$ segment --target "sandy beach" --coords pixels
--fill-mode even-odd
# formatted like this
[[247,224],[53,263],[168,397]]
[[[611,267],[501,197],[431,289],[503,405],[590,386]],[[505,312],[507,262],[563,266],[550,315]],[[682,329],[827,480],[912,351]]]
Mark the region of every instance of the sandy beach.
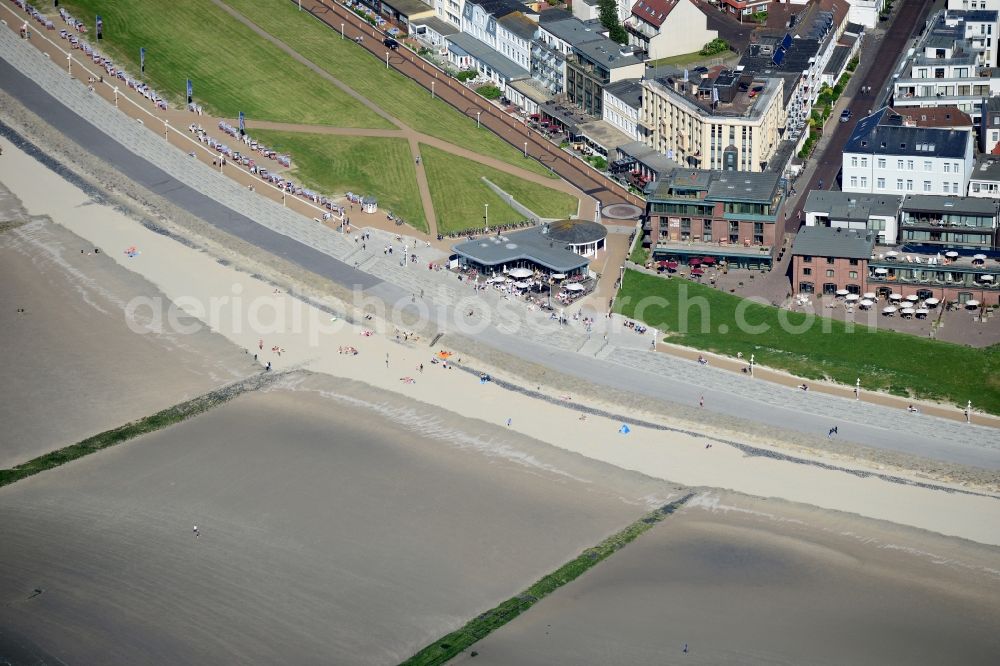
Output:
[[[265,282],[141,226],[121,212],[89,204],[87,195],[13,148],[8,156],[19,165],[3,178],[32,214],[47,214],[107,253],[112,259],[157,286],[168,299],[242,349],[256,350],[261,363],[271,362],[275,369],[301,368],[358,381],[493,424],[510,422],[513,430],[586,457],[674,483],[722,488],[763,497],[775,497],[929,530],[994,545],[1000,544],[1000,502],[993,496],[950,493],[763,457],[747,457],[738,449],[719,444],[707,450],[704,438],[687,434],[634,428],[628,436],[618,434],[621,423],[597,416],[581,422],[578,413],[507,391],[462,372],[429,365],[434,349],[428,349],[427,340],[396,342],[391,333],[366,335],[371,329],[355,326],[303,302]],[[670,420],[659,414],[635,414],[635,418],[670,424]],[[739,439],[741,435],[704,428],[705,434]],[[337,353],[345,345],[359,349],[357,357]],[[123,253],[131,245],[142,251],[134,260]],[[328,306],[341,312],[350,307],[331,299]],[[369,324],[374,330],[381,324],[377,319]],[[400,381],[404,377],[415,378],[413,384]]]
[[245,354],[220,336],[204,330],[191,335],[136,335],[128,328],[123,306],[134,298],[163,298],[155,287],[103,254],[94,254],[92,244],[47,219],[35,219],[0,234],[0,322],[5,332],[5,380],[0,387],[0,418],[5,426],[0,442],[0,466],[8,467],[216,388],[258,371]]
[[524,587],[584,549],[681,491],[667,484],[585,460],[496,426],[489,426],[405,399],[393,398],[360,384],[313,376],[265,392],[252,394],[178,425],[0,489],[0,521],[7,527],[0,576],[0,625],[29,639],[65,663],[348,663],[393,664]]
[[511,664],[766,664],[811,665],[860,664],[994,664],[1000,649],[1000,562],[995,549],[975,546],[906,528],[785,503],[723,493],[705,493],[623,551],[474,646],[479,656],[462,655],[455,663],[502,665]]

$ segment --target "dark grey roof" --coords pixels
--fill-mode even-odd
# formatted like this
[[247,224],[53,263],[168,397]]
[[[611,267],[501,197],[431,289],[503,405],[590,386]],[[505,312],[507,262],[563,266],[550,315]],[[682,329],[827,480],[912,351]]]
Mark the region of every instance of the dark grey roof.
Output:
[[842,45],[835,46],[830,58],[824,70],[824,74],[837,75],[844,66],[851,52],[851,47]]
[[878,155],[910,155],[914,156],[954,158],[961,159],[965,157],[969,142],[973,140],[971,132],[964,130],[912,127],[902,126],[902,116],[885,107],[873,114],[859,121],[843,150],[844,153],[860,153]]
[[486,13],[495,17],[500,18],[514,12],[523,11],[526,9],[525,5],[515,0],[465,0],[467,4],[476,5],[482,7]]
[[775,64],[775,55],[762,53],[766,44],[778,49],[782,38],[776,38],[767,44],[763,43],[767,39],[762,39],[762,43],[755,44],[751,44],[747,51],[743,55],[739,63],[747,70],[763,75],[773,72],[788,72],[800,75],[805,70],[809,69],[809,60],[817,55],[820,49],[820,42],[816,39],[809,38],[793,39],[788,49],[782,51],[779,64]]
[[477,60],[484,63],[507,79],[510,80],[529,77],[529,72],[508,58],[504,56],[483,42],[465,33],[460,33],[447,36],[446,40]]
[[453,251],[482,265],[499,267],[503,265],[523,260],[531,261],[554,272],[570,272],[589,265],[588,259],[569,250],[564,242],[557,242],[543,234],[540,226],[532,229],[510,233],[501,237],[489,236],[463,242],[453,246]]
[[874,236],[869,232],[817,226],[807,226],[800,229],[793,242],[792,249],[792,255],[823,257],[861,259],[870,259],[874,245]]
[[520,12],[517,12],[506,15],[497,22],[510,32],[515,35],[529,41],[533,39],[538,29],[538,24]]
[[404,16],[410,16],[416,14],[427,12],[433,12],[434,8],[425,3],[420,0],[383,0],[383,4],[387,5],[395,10]]
[[610,83],[604,86],[604,91],[620,99],[626,104],[638,110],[641,106],[642,87],[637,79],[624,79],[613,83]]
[[571,19],[575,18],[571,11],[560,9],[548,9],[539,13],[539,24],[543,25],[549,23]]
[[844,32],[848,34],[858,35],[864,32],[865,29],[864,25],[852,22],[848,22],[845,27]]
[[607,237],[607,229],[602,225],[595,222],[584,220],[565,219],[547,224],[547,236],[551,239],[559,242],[577,245],[596,242]]
[[[571,45],[577,45],[604,39],[603,35],[569,13],[562,10],[548,10],[541,13],[539,21],[541,27],[556,37]],[[569,16],[555,20],[544,20],[549,16],[557,13],[561,15],[565,14]]]
[[726,171],[718,173],[709,187],[707,199],[717,201],[748,201],[764,203],[768,203],[772,201],[779,187],[780,179],[780,174],[771,172],[744,172]]
[[831,220],[854,221],[867,221],[871,216],[894,217],[898,214],[902,200],[902,196],[898,196],[879,194],[864,194],[852,193],[830,190],[811,190],[802,209],[808,213],[828,213]]
[[994,10],[948,10],[947,14],[948,18],[962,18],[968,22],[983,22],[996,23],[998,19],[998,12]]
[[969,177],[973,180],[988,181],[1000,181],[1000,156],[987,154],[979,157],[975,163],[973,170]]
[[627,48],[603,36],[596,40],[572,44],[574,51],[584,56],[601,67],[609,70],[619,67],[637,64],[643,62],[630,51],[623,53],[622,49]]
[[624,159],[631,158],[640,163],[650,170],[656,173],[658,179],[678,168],[679,164],[665,155],[648,146],[642,142],[631,142],[617,147],[618,154]]
[[927,195],[910,195],[904,199],[901,210],[910,212],[953,213],[982,216],[997,216],[998,202],[992,199],[972,197],[954,197]]
[[425,26],[439,35],[444,36],[452,35],[460,32],[460,30],[452,24],[437,17],[432,17],[413,19],[410,24],[415,27],[421,26]]

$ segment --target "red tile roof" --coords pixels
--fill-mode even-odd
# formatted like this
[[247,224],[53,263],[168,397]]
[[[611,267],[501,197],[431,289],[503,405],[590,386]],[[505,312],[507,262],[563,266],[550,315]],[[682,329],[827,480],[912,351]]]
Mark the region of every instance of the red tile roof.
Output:
[[653,25],[659,28],[676,5],[677,0],[639,0],[632,6],[632,14]]

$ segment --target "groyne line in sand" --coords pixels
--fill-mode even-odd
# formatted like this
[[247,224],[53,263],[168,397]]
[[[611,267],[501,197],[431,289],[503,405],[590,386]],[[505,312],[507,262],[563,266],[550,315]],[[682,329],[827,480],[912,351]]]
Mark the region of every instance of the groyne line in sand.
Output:
[[586,550],[577,557],[541,579],[525,590],[471,620],[462,627],[427,646],[405,661],[401,666],[431,666],[445,663],[506,624],[561,587],[571,582],[636,539],[679,509],[693,497],[695,493],[690,493],[647,514],[593,547]]
[[[525,396],[587,415],[593,415],[617,421],[631,428],[636,426],[653,430],[678,433],[711,442],[715,442],[733,447],[749,457],[763,457],[786,462],[811,466],[830,471],[843,472],[861,478],[874,478],[892,483],[928,489],[1000,500],[999,496],[952,487],[924,482],[887,474],[829,464],[818,460],[811,460],[776,451],[710,435],[693,430],[656,423],[630,417],[594,407],[574,403],[566,399],[530,389],[511,382],[490,376],[490,381],[499,387]],[[467,373],[482,376],[484,371],[450,361],[452,366]]]
[[176,424],[220,406],[246,393],[260,390],[297,371],[290,370],[283,372],[263,372],[240,381],[227,385],[137,420],[100,433],[73,444],[38,457],[11,468],[0,470],[0,488],[23,479],[60,466],[86,456]]

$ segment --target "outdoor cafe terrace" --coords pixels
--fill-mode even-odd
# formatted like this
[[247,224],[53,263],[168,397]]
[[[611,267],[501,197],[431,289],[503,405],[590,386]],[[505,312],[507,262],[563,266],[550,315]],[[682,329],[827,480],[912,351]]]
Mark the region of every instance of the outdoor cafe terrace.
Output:
[[689,265],[694,260],[709,258],[715,263],[725,264],[743,268],[762,269],[770,268],[772,264],[771,246],[730,244],[724,241],[714,242],[684,241],[677,242],[661,241],[652,246],[652,257],[655,262],[671,261]]
[[986,251],[971,253],[954,250],[939,251],[928,248],[918,248],[923,251],[913,251],[912,246],[903,246],[897,249],[885,251],[879,250],[869,262],[869,281],[874,287],[880,283],[889,286],[893,284],[924,285],[931,287],[993,291],[1000,291],[1000,253]]

